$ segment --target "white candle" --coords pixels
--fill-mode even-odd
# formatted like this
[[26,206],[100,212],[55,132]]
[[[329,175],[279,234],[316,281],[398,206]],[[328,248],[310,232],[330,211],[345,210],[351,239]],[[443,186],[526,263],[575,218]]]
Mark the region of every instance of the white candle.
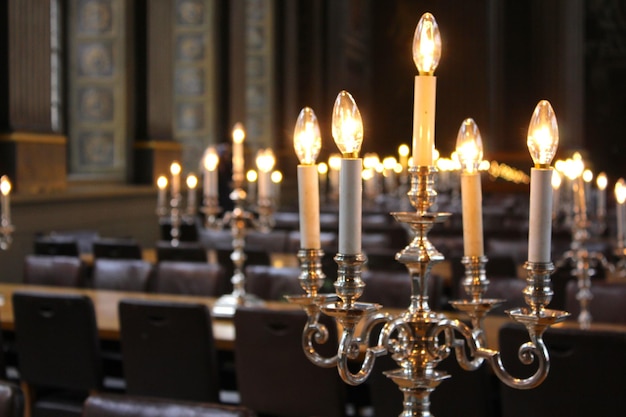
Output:
[[362,183],[361,179],[362,163],[362,158],[342,158],[341,163],[339,186],[339,253],[347,255],[355,255],[361,253],[361,230],[362,208]]
[[461,176],[462,206],[463,232],[464,252],[465,256],[474,256],[479,257],[484,255],[483,231],[482,208],[482,199],[481,178],[479,172],[471,172],[473,173],[463,172]]
[[4,227],[11,224],[10,202],[10,198],[11,184],[7,176],[2,176],[0,179],[1,208],[1,222]]
[[624,237],[625,239],[624,230],[624,224],[626,213],[625,203],[626,201],[626,187],[624,184],[624,180],[621,178],[616,182],[614,190],[616,201],[616,212],[617,230],[617,234],[616,239],[618,248],[624,248]]
[[436,79],[436,76],[423,75],[415,76],[414,106],[413,139],[413,158],[414,166],[431,166],[433,163],[433,157],[435,126]]
[[165,176],[161,176],[157,178],[158,195],[157,206],[157,210],[161,211],[165,210],[166,204],[166,195],[167,191],[166,190],[168,182],[167,178]]
[[257,179],[258,186],[258,196],[259,200],[267,199],[270,198],[270,186],[271,188],[270,179],[270,172],[258,171],[258,181]]
[[530,192],[529,233],[528,262],[536,263],[546,263],[551,262],[551,238],[552,216],[552,188],[551,184],[552,176],[552,168],[531,168]]
[[321,249],[320,245],[319,194],[319,177],[316,165],[304,165],[300,164],[297,168],[299,205],[300,237],[300,247],[304,249]]
[[170,172],[172,176],[171,183],[171,188],[172,198],[177,198],[180,192],[180,175],[182,170],[181,165],[177,162],[173,162],[170,167]]
[[196,196],[198,180],[195,175],[189,175],[186,180],[187,190],[188,188],[187,195],[187,210],[189,214],[194,215],[196,212],[197,207],[196,206],[197,194]]
[[244,177],[244,151],[243,144],[245,137],[245,132],[241,123],[236,123],[233,129],[232,135],[233,145],[232,159],[233,169],[233,181],[236,187],[241,187]]
[[209,147],[205,152],[203,158],[203,171],[204,177],[203,186],[203,190],[205,201],[213,200],[218,197],[218,184],[217,167],[219,163],[219,158],[217,152],[214,147]]
[[432,166],[433,162],[435,119],[436,78],[433,74],[438,65],[441,54],[441,40],[438,26],[434,17],[430,13],[426,13],[420,18],[414,34],[412,49],[413,58],[420,75],[415,77],[414,102],[413,140],[413,166]]
[[598,189],[597,192],[597,205],[596,209],[598,218],[604,218],[606,215],[606,188],[608,184],[607,177],[605,173],[600,173],[597,177],[596,181]]

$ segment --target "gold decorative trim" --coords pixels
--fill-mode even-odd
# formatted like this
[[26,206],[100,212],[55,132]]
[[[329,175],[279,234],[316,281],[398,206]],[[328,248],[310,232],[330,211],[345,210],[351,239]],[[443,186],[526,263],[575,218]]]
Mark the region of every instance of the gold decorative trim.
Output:
[[172,141],[144,141],[140,142],[136,142],[134,145],[134,149],[150,149],[159,150],[180,151],[182,148],[182,144]]
[[67,137],[63,135],[53,134],[43,134],[24,132],[13,132],[6,134],[0,134],[0,141],[27,143],[49,144],[54,145],[67,145]]

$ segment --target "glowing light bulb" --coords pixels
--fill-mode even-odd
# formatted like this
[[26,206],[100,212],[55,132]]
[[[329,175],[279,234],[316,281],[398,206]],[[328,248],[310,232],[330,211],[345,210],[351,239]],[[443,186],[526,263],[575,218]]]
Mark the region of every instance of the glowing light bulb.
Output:
[[177,162],[173,162],[170,167],[170,173],[175,176],[180,174],[182,169],[181,165]]
[[587,183],[590,183],[593,179],[593,173],[591,170],[587,169],[585,169],[582,174],[583,181]]
[[616,183],[614,189],[616,200],[618,204],[624,204],[626,201],[626,184],[625,186],[624,181],[621,177]]
[[413,59],[418,70],[421,75],[433,75],[439,63],[442,49],[440,32],[436,21],[434,17],[431,13],[424,13],[419,21],[414,34],[412,49]]
[[392,156],[388,156],[383,159],[382,163],[385,170],[390,170],[388,171],[395,170],[397,163],[397,162],[396,158]]
[[410,150],[409,146],[405,144],[401,144],[398,148],[398,152],[399,156],[404,157],[408,157]]
[[341,162],[341,156],[338,154],[331,154],[328,160],[328,164],[331,170],[335,171],[339,171],[340,170]]
[[463,170],[469,173],[476,172],[483,157],[483,146],[480,132],[477,125],[472,118],[467,118],[462,123],[457,136],[456,149],[457,156]]
[[294,148],[297,156],[301,164],[308,165],[314,165],[321,149],[322,140],[318,121],[314,112],[310,107],[305,107],[300,112],[295,125],[293,138],[294,142]]
[[363,125],[360,112],[352,96],[345,90],[339,93],[334,103],[332,115],[332,135],[338,148],[345,158],[357,158],[360,150],[363,139]]
[[215,171],[219,162],[219,157],[215,148],[213,147],[208,147],[203,156],[203,165],[206,170],[211,171]]
[[271,181],[276,184],[280,184],[282,182],[283,178],[283,176],[281,172],[277,170],[271,173]]
[[239,122],[234,125],[233,129],[232,134],[233,143],[238,144],[243,143],[244,140],[246,135],[242,123]]
[[0,182],[0,190],[1,194],[5,196],[9,194],[11,190],[12,186],[11,183],[6,175],[5,175],[1,177]]
[[273,168],[275,164],[275,158],[272,150],[268,148],[268,149],[258,151],[256,159],[256,163],[258,170],[265,173],[269,173]]
[[168,181],[166,177],[164,176],[159,176],[157,180],[157,187],[162,190],[166,188],[168,184]]
[[557,150],[559,140],[558,125],[554,111],[550,103],[546,100],[541,100],[536,106],[530,121],[528,132],[527,143],[528,148],[535,165],[543,167],[549,166]]
[[198,183],[198,179],[195,175],[191,174],[187,176],[186,180],[186,184],[189,189],[195,189]]
[[322,162],[318,164],[318,172],[320,175],[324,175],[327,174],[329,169],[327,164],[324,162]]
[[596,183],[599,190],[605,190],[608,184],[608,180],[607,175],[603,172],[602,172],[597,176],[596,181]]
[[553,172],[551,182],[552,187],[554,190],[558,190],[560,188],[562,181],[561,176],[557,170],[555,169]]
[[254,170],[248,170],[246,174],[246,180],[249,182],[256,182],[258,177],[257,172]]

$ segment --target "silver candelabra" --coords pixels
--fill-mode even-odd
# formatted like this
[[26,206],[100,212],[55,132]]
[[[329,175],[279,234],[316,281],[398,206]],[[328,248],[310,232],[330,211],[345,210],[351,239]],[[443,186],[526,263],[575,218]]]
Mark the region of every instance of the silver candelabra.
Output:
[[1,208],[0,221],[0,250],[8,250],[12,243],[12,235],[15,229],[11,221],[10,206],[11,183],[7,175],[3,175],[0,179],[0,204]]
[[233,249],[230,257],[233,263],[234,269],[231,281],[233,288],[232,293],[221,296],[216,302],[213,308],[213,315],[219,317],[233,317],[238,306],[249,305],[259,305],[263,302],[253,294],[246,293],[244,267],[246,259],[245,246],[245,239],[248,231],[252,229],[268,233],[274,226],[273,212],[274,208],[271,198],[259,199],[257,207],[258,217],[245,209],[247,195],[241,184],[237,184],[229,196],[234,206],[233,210],[225,212],[221,219],[219,215],[222,210],[219,206],[216,198],[205,198],[204,205],[202,209],[206,216],[206,227],[210,229],[221,229],[226,227],[230,228],[232,239],[232,245]]
[[[526,389],[538,386],[547,376],[550,363],[548,351],[542,336],[548,327],[565,319],[569,313],[546,308],[553,296],[550,277],[555,268],[552,262],[526,262],[525,267],[528,274],[524,297],[528,307],[507,311],[511,318],[526,327],[530,340],[520,347],[518,355],[523,364],[539,363],[536,372],[528,378],[517,378],[509,374],[502,364],[500,352],[487,347],[483,321],[487,313],[503,301],[483,298],[489,283],[485,272],[486,256],[467,256],[463,258],[466,273],[463,285],[472,299],[451,302],[453,306],[470,318],[470,325],[432,310],[429,305],[427,283],[433,265],[444,260],[443,255],[428,241],[428,233],[435,224],[445,221],[451,214],[430,211],[436,200],[434,181],[437,171],[432,165],[410,168],[411,185],[408,195],[415,212],[391,212],[397,221],[409,226],[415,234],[412,242],[396,255],[396,259],[407,267],[412,285],[410,303],[406,310],[396,315],[382,311],[380,305],[358,301],[365,285],[361,278],[361,269],[366,259],[363,254],[349,255],[338,253],[335,258],[338,265],[338,277],[334,285],[337,294],[318,294],[324,276],[321,272],[321,250],[301,249],[298,255],[301,261],[300,283],[306,294],[288,297],[289,301],[301,305],[307,313],[308,320],[303,332],[304,353],[314,364],[324,367],[337,367],[341,378],[350,385],[360,384],[369,377],[377,357],[390,354],[400,368],[384,373],[395,382],[404,395],[402,416],[430,416],[430,395],[448,375],[436,366],[453,352],[463,370],[476,370],[486,361],[502,382],[513,388]],[[313,346],[313,342],[322,343],[328,339],[328,330],[317,321],[321,313],[333,316],[340,325],[342,333],[337,353],[331,357],[322,357]],[[376,345],[370,346],[369,340],[374,337],[374,328],[383,323]],[[348,363],[362,358],[360,369],[355,373],[349,369]]]

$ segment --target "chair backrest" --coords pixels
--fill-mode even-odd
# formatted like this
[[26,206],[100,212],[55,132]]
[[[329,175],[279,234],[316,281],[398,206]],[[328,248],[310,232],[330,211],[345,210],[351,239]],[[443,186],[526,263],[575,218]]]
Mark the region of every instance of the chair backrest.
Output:
[[101,238],[93,241],[93,252],[94,258],[104,258],[127,259],[142,259],[142,249],[140,244],[133,239],[127,238]]
[[7,417],[24,417],[24,396],[20,387],[8,381],[0,380],[0,416]]
[[168,261],[187,261],[202,262],[206,263],[208,260],[207,249],[197,242],[179,242],[177,246],[173,246],[170,241],[159,241],[156,246],[157,254],[157,262]]
[[245,268],[246,284],[246,291],[264,300],[271,300],[284,301],[284,295],[300,294],[304,294],[304,290],[302,289],[298,280],[300,272],[300,268],[296,267],[290,267],[280,268],[264,265],[252,265]]
[[[592,283],[590,287],[592,298],[589,303],[589,311],[592,317],[593,322],[613,323],[620,324],[626,324],[626,282],[614,283],[604,282],[596,280]],[[566,300],[565,307],[566,311],[570,312],[572,319],[576,319],[580,312],[580,304],[576,296],[578,292],[577,280],[571,280],[566,287]]]
[[51,236],[48,235],[44,236],[35,237],[34,244],[34,254],[41,255],[70,256],[76,257],[79,256],[79,245],[78,241],[75,237],[65,236]]
[[[260,307],[241,307],[236,310],[234,320],[236,336],[235,347],[235,365],[237,381],[242,404],[260,414],[289,417],[320,416],[331,417],[345,415],[345,385],[341,382],[336,369],[322,368],[311,363],[304,355],[301,340],[306,318],[305,313],[301,310],[273,310]],[[329,342],[319,349],[325,356],[332,356],[337,351],[337,338],[336,325],[327,315],[322,317],[329,330]]]
[[85,287],[86,268],[85,264],[80,258],[73,256],[41,255],[26,255],[24,259],[24,265],[23,278],[24,282],[28,284],[69,287]]
[[157,396],[166,398],[197,401],[218,402],[219,385],[211,318],[209,310],[205,305],[199,304],[161,302],[139,300],[122,300],[119,305],[119,311],[123,367],[128,393],[134,395]]
[[224,269],[221,265],[196,262],[178,261],[162,261],[157,264],[155,276],[152,284],[150,290],[157,293],[199,295],[216,297],[224,293],[226,286],[226,278]]
[[[611,416],[624,415],[623,391],[626,386],[626,332],[584,330],[577,328],[549,328],[543,336],[550,355],[550,371],[545,381],[538,387],[531,390],[517,390],[501,385],[502,417],[530,416],[537,417],[596,415],[601,416]],[[517,356],[519,346],[529,340],[526,328],[508,323],[500,329],[499,335],[503,363],[511,373],[517,377],[526,377],[536,369],[536,365],[522,365]]]
[[[386,307],[399,308],[406,308],[410,305],[411,287],[411,279],[408,272],[369,270],[362,273],[362,276],[365,286],[363,293],[359,300],[366,302],[373,302],[381,304]],[[430,274],[428,282],[428,288],[429,304],[432,309],[437,309],[441,307],[443,286],[441,277],[435,274]],[[392,260],[389,262],[396,262]]]
[[93,287],[99,289],[130,291],[136,291],[140,292],[147,291],[154,274],[154,267],[150,262],[137,259],[111,259],[103,258],[94,260],[92,275]]
[[85,403],[83,417],[171,417],[175,416],[194,417],[254,417],[255,415],[252,411],[242,406],[234,406],[211,403],[190,402],[159,398],[153,398],[116,394],[91,394]]
[[58,294],[27,292],[14,292],[13,303],[16,338],[16,349],[18,357],[20,378],[29,384],[81,391],[87,391],[100,388],[102,384],[102,359],[100,355],[98,332],[93,304],[90,298],[80,295]]

